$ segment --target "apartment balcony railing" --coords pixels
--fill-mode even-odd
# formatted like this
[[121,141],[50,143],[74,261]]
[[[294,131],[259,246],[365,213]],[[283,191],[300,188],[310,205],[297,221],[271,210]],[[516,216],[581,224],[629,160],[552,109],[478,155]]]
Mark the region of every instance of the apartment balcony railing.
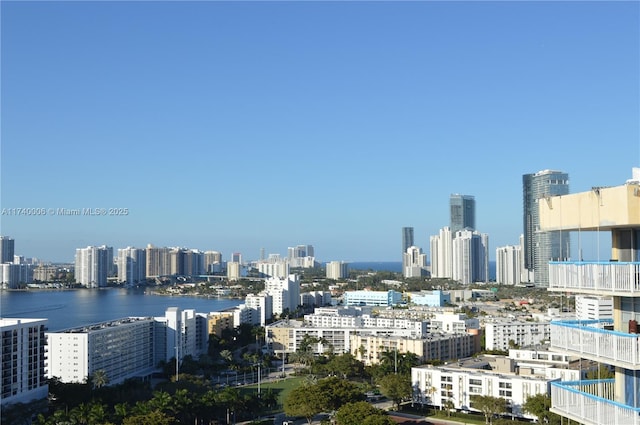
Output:
[[549,290],[573,291],[591,293],[604,293],[612,295],[627,296],[640,295],[640,262],[549,262]]
[[551,411],[568,418],[577,421],[582,424],[591,425],[613,424],[620,425],[640,425],[640,409],[614,401],[614,379],[607,379],[603,380],[571,381],[551,382]]
[[550,325],[551,343],[552,348],[566,352],[583,358],[629,369],[640,369],[640,334],[632,334],[606,329],[605,327],[612,326],[612,320],[567,320],[565,321],[552,321]]

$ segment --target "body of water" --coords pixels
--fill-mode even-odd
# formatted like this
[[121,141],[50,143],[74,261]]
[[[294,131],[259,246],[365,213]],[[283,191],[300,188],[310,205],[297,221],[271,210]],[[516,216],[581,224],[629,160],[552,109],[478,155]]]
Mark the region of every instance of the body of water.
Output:
[[241,304],[244,300],[198,297],[154,295],[145,293],[144,289],[129,289],[108,288],[104,289],[50,290],[0,291],[0,318],[48,318],[48,330],[54,331],[133,316],[148,317],[164,316],[166,309],[170,307],[178,307],[182,309],[195,309],[199,314],[225,310]]

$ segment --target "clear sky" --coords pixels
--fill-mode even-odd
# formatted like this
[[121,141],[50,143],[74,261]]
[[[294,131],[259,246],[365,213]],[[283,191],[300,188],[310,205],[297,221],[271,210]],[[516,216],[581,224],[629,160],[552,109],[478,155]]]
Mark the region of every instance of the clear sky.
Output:
[[569,172],[571,193],[625,182],[640,163],[640,2],[519,2],[396,1],[176,2],[23,2],[1,1],[1,208],[129,208],[127,216],[2,216],[0,233],[16,239],[16,254],[56,261],[72,261],[76,247],[107,244],[114,247],[175,246],[221,251],[228,261],[231,252],[241,252],[245,259],[258,259],[260,250],[286,255],[288,245],[313,244],[319,261],[400,261],[402,226],[415,227],[415,244],[429,252],[429,237],[449,223],[449,195],[456,193],[476,196],[476,230],[489,234],[491,260],[498,246],[517,244],[522,230],[522,175],[550,168]]

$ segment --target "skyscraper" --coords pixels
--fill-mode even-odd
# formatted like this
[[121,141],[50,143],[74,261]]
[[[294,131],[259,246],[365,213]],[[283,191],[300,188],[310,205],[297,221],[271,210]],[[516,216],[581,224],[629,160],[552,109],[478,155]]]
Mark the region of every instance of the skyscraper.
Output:
[[468,195],[452,194],[450,197],[450,229],[452,234],[456,234],[458,231],[466,229],[475,230],[476,223],[475,222],[475,197]]
[[402,255],[406,254],[408,248],[412,246],[414,246],[414,228],[412,227],[403,227],[402,230]]
[[568,174],[561,171],[549,170],[543,170],[533,174],[523,174],[523,192],[524,266],[526,270],[533,271],[535,286],[548,287],[548,261],[564,261],[570,257],[570,238],[568,232],[556,231],[540,231],[539,201],[545,202],[547,198],[559,195],[565,195],[569,193],[569,181]]
[[76,282],[90,288],[105,287],[107,284],[107,278],[109,269],[113,261],[109,259],[113,252],[112,247],[103,246],[98,247],[92,246],[76,249],[75,268],[75,276]]
[[9,263],[14,261],[14,245],[15,241],[11,238],[6,236],[0,236],[0,263]]
[[138,249],[130,247],[122,249],[118,249],[117,259],[118,279],[119,282],[126,283],[130,285],[139,284],[146,282],[146,249]]

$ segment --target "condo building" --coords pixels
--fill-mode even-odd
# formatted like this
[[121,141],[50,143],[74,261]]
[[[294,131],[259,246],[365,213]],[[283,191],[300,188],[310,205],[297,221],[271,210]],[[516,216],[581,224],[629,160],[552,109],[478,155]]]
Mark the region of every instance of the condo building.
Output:
[[338,280],[347,278],[349,276],[349,272],[348,263],[341,261],[332,261],[326,264],[326,277],[329,279]]
[[549,261],[566,261],[570,256],[570,242],[569,233],[558,230],[543,229],[540,224],[540,210],[553,196],[569,194],[569,177],[567,173],[555,170],[543,170],[536,173],[523,175],[523,193],[524,263],[524,268],[533,273],[535,286],[547,287],[549,278],[548,267]]
[[468,230],[475,230],[476,226],[475,217],[475,198],[469,195],[453,194],[450,197],[450,228],[452,233],[454,234],[459,231],[467,229]]
[[548,291],[611,298],[613,302],[612,319],[574,320],[555,320],[551,322],[551,349],[610,366],[615,369],[615,377],[611,379],[577,380],[554,382],[551,386],[551,410],[570,420],[589,425],[610,424],[640,424],[640,335],[638,331],[640,310],[640,169],[633,168],[633,178],[621,185],[610,187],[594,187],[588,191],[569,195],[551,196],[539,205],[540,229],[545,232],[608,232],[611,236],[610,257],[605,261],[552,261],[548,263]]
[[10,404],[19,403],[28,403],[35,400],[46,400],[48,393],[48,386],[46,376],[46,339],[45,334],[47,323],[47,319],[33,319],[1,318],[0,323],[0,351],[2,355],[0,404],[2,408]]
[[76,249],[75,262],[75,278],[77,283],[89,288],[107,287],[107,279],[113,266],[113,248],[104,245],[99,247],[93,246]]

